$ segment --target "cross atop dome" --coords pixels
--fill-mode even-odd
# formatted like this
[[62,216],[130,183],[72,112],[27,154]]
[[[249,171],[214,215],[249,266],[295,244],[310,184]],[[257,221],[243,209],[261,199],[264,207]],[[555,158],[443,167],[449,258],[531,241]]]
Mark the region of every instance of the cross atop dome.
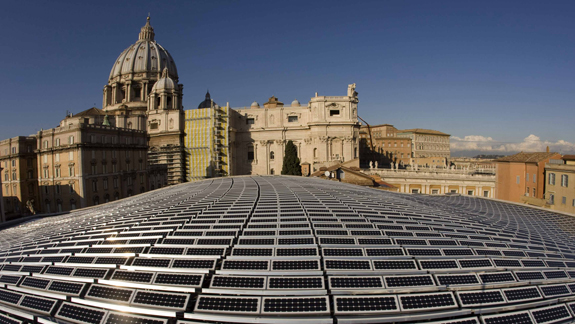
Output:
[[148,16],[147,19],[146,24],[142,27],[140,32],[139,35],[139,39],[140,41],[143,40],[153,41],[155,35],[153,27],[150,24],[150,16]]

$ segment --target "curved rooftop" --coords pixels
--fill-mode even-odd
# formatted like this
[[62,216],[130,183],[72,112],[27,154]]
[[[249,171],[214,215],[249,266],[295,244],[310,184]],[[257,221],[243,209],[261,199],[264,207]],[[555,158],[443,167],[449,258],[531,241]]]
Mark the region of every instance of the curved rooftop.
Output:
[[0,237],[0,310],[2,319],[22,320],[26,317],[39,316],[43,323],[69,322],[82,323],[361,323],[541,323],[572,322],[575,292],[575,218],[547,211],[492,200],[461,196],[430,196],[399,194],[318,179],[296,177],[261,176],[220,178],[170,187],[64,215],[39,219],[2,231]]

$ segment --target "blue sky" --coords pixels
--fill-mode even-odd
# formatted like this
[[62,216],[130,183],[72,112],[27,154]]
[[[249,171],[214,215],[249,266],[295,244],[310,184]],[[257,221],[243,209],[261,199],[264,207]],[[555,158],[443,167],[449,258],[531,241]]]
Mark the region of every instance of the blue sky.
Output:
[[56,1],[4,2],[0,22],[3,36],[0,71],[0,139],[34,133],[41,128],[55,127],[67,111],[78,112],[93,106],[101,107],[103,86],[118,55],[134,42],[149,11],[157,41],[171,53],[177,65],[181,82],[184,86],[184,105],[186,109],[196,108],[208,88],[217,104],[230,103],[232,107],[247,106],[253,101],[264,102],[273,94],[287,104],[296,99],[305,103],[317,91],[321,95],[345,95],[348,83],[356,83],[360,99],[359,115],[372,124],[389,123],[399,128],[430,128],[452,134],[453,150],[466,150],[510,152],[518,149],[537,150],[547,145],[561,152],[575,152],[575,76],[575,1],[343,1],[250,1],[158,1],[119,2]]

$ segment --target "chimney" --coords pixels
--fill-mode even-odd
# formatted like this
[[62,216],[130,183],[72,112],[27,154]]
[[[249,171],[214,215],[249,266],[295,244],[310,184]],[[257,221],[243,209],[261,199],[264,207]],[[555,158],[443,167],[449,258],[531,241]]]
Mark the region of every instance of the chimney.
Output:
[[546,147],[546,152],[549,153],[550,151],[549,146]]

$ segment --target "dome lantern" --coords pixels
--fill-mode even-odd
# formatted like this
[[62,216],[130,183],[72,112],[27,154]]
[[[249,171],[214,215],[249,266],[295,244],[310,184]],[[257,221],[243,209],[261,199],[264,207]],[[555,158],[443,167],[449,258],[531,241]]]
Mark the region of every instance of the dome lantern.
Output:
[[148,15],[146,23],[142,28],[139,34],[139,40],[142,41],[154,41],[154,36],[155,36],[153,28],[150,24],[150,18]]

